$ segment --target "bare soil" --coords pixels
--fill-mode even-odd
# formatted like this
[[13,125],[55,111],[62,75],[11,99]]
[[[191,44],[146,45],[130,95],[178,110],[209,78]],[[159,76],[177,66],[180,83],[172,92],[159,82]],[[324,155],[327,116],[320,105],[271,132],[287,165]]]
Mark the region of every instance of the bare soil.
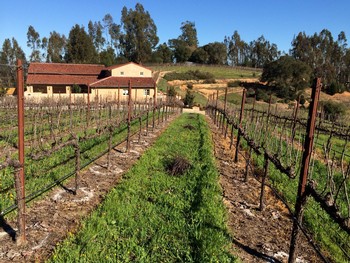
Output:
[[[292,228],[292,220],[289,211],[281,200],[279,200],[270,188],[265,187],[265,209],[261,212],[259,208],[261,185],[257,178],[251,174],[248,176],[248,182],[244,182],[245,172],[245,159],[240,154],[238,163],[234,163],[234,146],[230,150],[230,141],[228,137],[225,139],[220,130],[208,119],[211,127],[213,139],[215,146],[215,154],[220,175],[220,182],[223,192],[223,201],[227,208],[228,212],[228,227],[233,237],[232,245],[236,255],[240,258],[242,262],[287,262]],[[303,235],[300,236],[297,262],[321,262],[316,253]]]
[[[74,196],[69,190],[74,186],[74,178],[70,181],[61,186],[57,187],[40,200],[31,203],[27,211],[27,244],[23,246],[17,246],[14,238],[16,222],[11,220],[5,221],[1,225],[3,230],[0,234],[0,262],[42,262],[50,256],[56,245],[69,235],[78,230],[82,219],[86,217],[102,202],[106,195],[121,179],[123,174],[139,159],[141,155],[155,140],[167,126],[167,123],[143,136],[139,144],[136,137],[132,143],[132,150],[126,154],[124,143],[112,151],[112,162],[111,173],[107,169],[107,156],[102,157],[82,173],[80,190]],[[270,190],[266,189],[265,211],[259,211],[258,207],[260,190],[260,183],[251,176],[246,184],[243,179],[245,162],[242,156],[237,164],[233,162],[233,150],[229,149],[229,138],[225,139],[215,125],[207,118],[211,128],[214,142],[218,168],[221,174],[220,181],[223,191],[223,201],[227,208],[228,214],[228,227],[233,236],[232,249],[234,254],[239,256],[242,262],[286,262],[292,225],[292,221],[287,209]],[[315,253],[304,238],[300,244],[298,259],[302,262],[319,262]]]

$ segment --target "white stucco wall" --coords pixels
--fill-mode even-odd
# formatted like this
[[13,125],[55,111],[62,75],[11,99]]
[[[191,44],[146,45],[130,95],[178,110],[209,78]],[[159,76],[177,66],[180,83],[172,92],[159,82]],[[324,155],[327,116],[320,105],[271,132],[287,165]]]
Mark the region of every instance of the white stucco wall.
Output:
[[123,66],[121,66],[111,70],[111,74],[112,76],[123,77],[152,77],[152,71],[149,69],[143,67],[136,64],[130,63],[132,64],[127,64]]

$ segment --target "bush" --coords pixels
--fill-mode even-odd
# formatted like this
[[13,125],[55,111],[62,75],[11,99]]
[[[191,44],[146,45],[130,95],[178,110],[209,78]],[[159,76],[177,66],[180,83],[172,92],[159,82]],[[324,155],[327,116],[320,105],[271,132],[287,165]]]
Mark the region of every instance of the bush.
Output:
[[217,81],[213,78],[209,79],[204,80],[204,82],[202,83],[207,84],[215,84],[216,82]]
[[241,81],[235,80],[237,81],[229,81],[227,84],[228,87],[237,87],[241,86]]
[[269,102],[269,97],[270,97],[267,91],[263,89],[257,89],[256,92],[256,100],[259,100],[257,101],[261,100],[267,102]]
[[194,70],[189,70],[189,71],[181,73],[175,72],[167,73],[164,77],[167,81],[178,80],[199,80],[214,79],[214,75],[213,74],[208,72],[203,72],[198,70],[192,71]]
[[193,83],[188,83],[187,86],[188,89],[192,90],[193,88]]
[[192,91],[188,90],[187,89],[186,94],[184,100],[184,104],[190,108],[192,108],[194,103],[194,99],[195,97]]
[[335,121],[339,119],[339,117],[343,116],[345,114],[346,108],[343,104],[330,101],[328,101],[323,103],[323,108],[326,118],[328,118],[332,121]]
[[332,82],[325,90],[326,93],[330,95],[333,95],[337,93],[341,93],[345,91],[345,86],[339,83]]

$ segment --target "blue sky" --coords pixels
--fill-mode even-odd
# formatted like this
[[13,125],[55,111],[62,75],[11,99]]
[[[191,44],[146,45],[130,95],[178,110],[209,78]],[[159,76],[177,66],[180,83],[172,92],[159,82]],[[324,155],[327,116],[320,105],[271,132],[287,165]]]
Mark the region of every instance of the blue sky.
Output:
[[345,32],[350,42],[350,0],[255,0],[176,0],[172,1],[160,0],[126,0],[122,1],[118,0],[18,0],[14,2],[2,0],[0,20],[0,46],[5,39],[14,37],[28,56],[27,39],[26,33],[31,24],[41,37],[48,36],[51,31],[56,31],[67,36],[72,27],[76,24],[82,25],[86,28],[89,21],[101,21],[105,14],[110,13],[116,23],[120,23],[121,10],[123,6],[134,9],[136,3],[140,2],[149,13],[157,26],[160,43],[166,42],[172,38],[176,38],[181,34],[180,27],[182,22],[188,21],[195,22],[200,46],[208,43],[218,41],[222,42],[225,36],[231,36],[236,29],[243,40],[249,42],[263,35],[269,42],[277,44],[279,50],[288,52],[291,47],[292,37],[303,30],[308,36],[327,28],[336,39],[341,30]]

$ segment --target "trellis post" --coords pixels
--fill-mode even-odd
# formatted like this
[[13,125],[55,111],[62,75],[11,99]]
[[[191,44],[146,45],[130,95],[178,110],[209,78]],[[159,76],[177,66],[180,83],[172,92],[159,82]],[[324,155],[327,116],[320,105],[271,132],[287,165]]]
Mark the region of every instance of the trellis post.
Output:
[[302,162],[299,180],[297,199],[296,201],[293,225],[289,255],[288,263],[294,263],[296,260],[296,252],[297,244],[299,233],[299,226],[302,222],[303,217],[304,207],[306,203],[307,192],[306,191],[306,187],[308,176],[309,165],[312,153],[313,145],[313,139],[317,114],[317,109],[321,87],[321,83],[320,78],[315,78],[312,89],[312,100],[309,107],[309,112],[303,154],[302,158]]
[[25,177],[24,164],[25,166],[24,157],[24,96],[24,91],[23,68],[22,61],[17,59],[17,95],[18,103],[17,107],[18,111],[18,143],[19,165],[18,171],[16,174],[16,191],[18,210],[18,220],[19,236],[17,240],[17,245],[22,245],[26,243],[26,233],[25,228],[26,224],[25,209]]

